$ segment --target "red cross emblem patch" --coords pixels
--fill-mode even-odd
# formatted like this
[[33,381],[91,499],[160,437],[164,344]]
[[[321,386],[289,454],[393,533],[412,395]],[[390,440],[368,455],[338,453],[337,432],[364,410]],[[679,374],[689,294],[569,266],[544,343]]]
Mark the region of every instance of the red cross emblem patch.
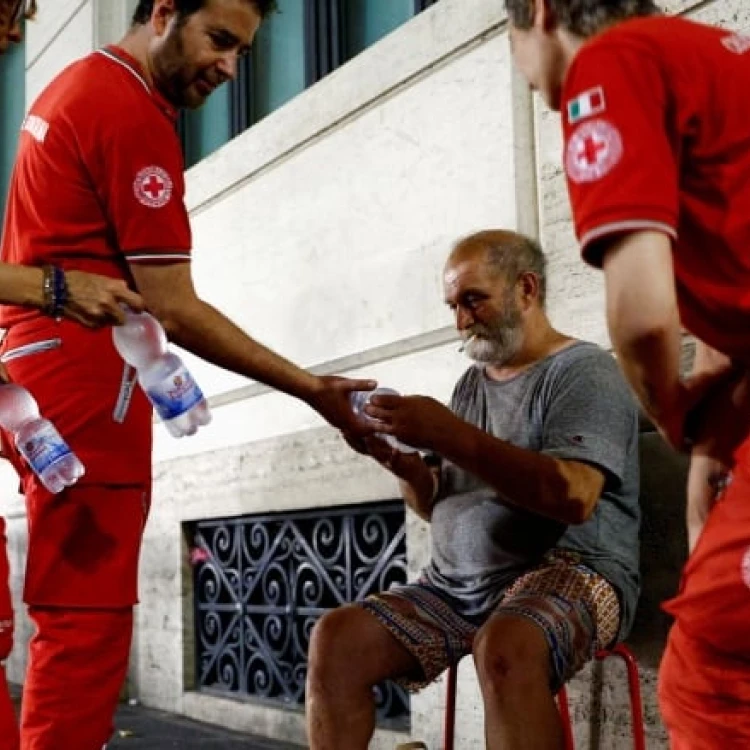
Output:
[[173,191],[173,182],[166,170],[157,166],[149,166],[139,171],[135,178],[133,185],[135,195],[139,202],[150,208],[161,208],[169,202]]
[[621,159],[623,152],[622,138],[617,128],[607,120],[597,119],[582,124],[575,129],[568,140],[565,158],[566,173],[572,181],[578,183],[595,181],[605,176]]

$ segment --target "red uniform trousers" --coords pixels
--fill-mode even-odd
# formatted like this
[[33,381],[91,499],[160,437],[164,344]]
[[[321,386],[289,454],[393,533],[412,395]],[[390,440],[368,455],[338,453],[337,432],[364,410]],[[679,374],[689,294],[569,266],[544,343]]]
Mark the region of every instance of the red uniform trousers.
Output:
[[669,731],[673,750],[747,750],[750,746],[750,469],[746,445],[741,448],[731,484],[712,510],[694,551],[683,570],[680,594],[664,606],[675,618],[660,669],[659,697],[662,714]]
[[4,519],[0,518],[0,750],[17,750],[19,746],[18,725],[13,705],[8,691],[4,667],[2,665],[9,655],[13,644],[13,614],[11,596],[9,584],[9,567],[6,548],[5,525]]
[[[51,420],[83,463],[87,473],[77,484],[54,496],[41,485],[17,453],[9,436],[4,435],[11,459],[19,472],[27,502],[29,541],[24,597],[37,630],[31,642],[22,707],[21,750],[101,750],[111,735],[113,716],[127,669],[132,629],[132,607],[137,601],[137,566],[142,534],[150,503],[151,407],[136,386],[124,421],[115,421],[114,414],[123,379],[124,365],[112,346],[111,330],[90,331],[70,322],[40,318],[11,328],[3,344],[4,353],[24,354],[7,362],[11,378],[32,391],[43,415]],[[18,348],[41,344],[37,352]]]

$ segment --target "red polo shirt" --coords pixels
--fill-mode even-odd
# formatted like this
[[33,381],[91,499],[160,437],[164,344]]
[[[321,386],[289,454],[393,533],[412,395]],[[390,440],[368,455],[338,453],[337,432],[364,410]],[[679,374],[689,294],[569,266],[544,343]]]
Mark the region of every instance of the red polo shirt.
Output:
[[[66,269],[79,269],[129,279],[127,263],[189,261],[191,236],[184,200],[183,160],[175,128],[176,110],[146,82],[136,62],[119,48],[109,47],[95,52],[65,69],[35,101],[22,127],[19,150],[8,201],[1,257],[7,262],[31,265],[54,263]],[[7,327],[40,315],[39,311],[5,306],[0,313],[0,326]]]
[[639,229],[658,229],[674,238],[674,260],[681,316],[684,325],[706,343],[726,353],[747,359],[750,352],[750,37],[674,17],[650,17],[621,23],[585,44],[577,54],[564,82],[562,114],[565,140],[564,161],[577,232],[587,262],[600,264],[600,238]]
[[[129,264],[189,262],[191,239],[185,206],[182,156],[174,125],[176,111],[148,85],[133,59],[114,46],[92,54],[64,70],[37,99],[25,121],[10,193],[2,248],[3,260],[34,265],[49,263],[130,280]],[[10,329],[2,344],[5,353],[51,342],[53,347],[8,360],[9,376],[35,395],[42,414],[53,422],[84,465],[87,473],[72,487],[55,497],[43,488],[16,451],[11,436],[5,435],[9,454],[22,479],[28,507],[29,537],[24,597],[30,604],[83,607],[125,607],[136,601],[138,551],[150,500],[152,409],[141,389],[135,387],[127,411],[124,364],[114,348],[110,328],[91,330],[68,320],[57,322],[35,310],[6,306],[0,315],[0,325]]]

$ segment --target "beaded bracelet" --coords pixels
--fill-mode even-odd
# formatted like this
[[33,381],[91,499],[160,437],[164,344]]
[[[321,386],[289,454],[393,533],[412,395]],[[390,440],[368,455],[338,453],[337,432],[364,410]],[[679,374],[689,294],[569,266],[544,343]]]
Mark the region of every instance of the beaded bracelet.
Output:
[[58,320],[62,318],[64,308],[68,300],[68,289],[64,271],[56,266],[48,265],[43,267],[43,292],[44,304],[43,311],[45,314]]

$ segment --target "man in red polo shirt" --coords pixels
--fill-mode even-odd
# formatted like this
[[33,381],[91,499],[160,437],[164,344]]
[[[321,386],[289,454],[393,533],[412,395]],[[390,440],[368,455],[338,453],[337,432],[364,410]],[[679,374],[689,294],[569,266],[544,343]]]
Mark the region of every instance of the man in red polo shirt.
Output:
[[[120,306],[123,302],[136,309],[142,309],[141,298],[121,280],[79,271],[71,271],[63,277],[68,299],[61,311],[64,315],[84,325],[91,326],[121,322],[124,316]],[[9,569],[6,548],[5,521],[0,516],[0,750],[16,750],[19,746],[19,733],[14,709],[8,691],[2,662],[9,656],[13,643],[13,613],[9,581]],[[31,266],[18,266],[0,263],[0,300],[5,303],[31,306],[44,311],[48,304],[44,291],[44,272],[42,268]],[[37,4],[32,0],[0,0],[0,55],[4,54],[11,44],[21,42],[23,20],[34,15]],[[6,375],[4,367],[0,363],[0,378],[4,379]]]
[[[235,75],[238,55],[246,52],[272,0],[139,0],[131,30],[119,45],[102,49],[67,68],[34,102],[23,126],[2,243],[2,257],[7,262],[44,264],[64,270],[77,269],[133,281],[151,311],[162,321],[172,341],[215,364],[263,382],[307,402],[330,422],[352,433],[371,432],[349,410],[349,393],[375,383],[313,376],[257,343],[195,294],[190,267],[191,235],[184,201],[183,165],[174,126],[178,107],[199,107],[214,89]],[[5,355],[26,351],[26,345],[60,341],[43,352],[9,361],[10,377],[28,388],[86,466],[86,475],[75,486],[54,497],[45,490],[13,451],[12,459],[21,475],[29,513],[29,546],[24,595],[37,630],[31,642],[22,713],[23,750],[100,750],[111,733],[112,717],[127,667],[140,542],[150,503],[151,477],[151,408],[138,388],[128,404],[124,396],[124,364],[114,351],[110,330],[92,331],[68,320],[57,321],[21,307],[4,307],[0,324],[10,330],[4,343]]]
[[[688,515],[693,550],[685,568],[679,595],[666,606],[675,617],[661,671],[659,702],[675,749],[750,748],[750,461],[748,443],[750,417],[747,402],[750,343],[750,37],[680,19],[661,17],[651,0],[507,0],[515,63],[552,108],[561,111],[565,142],[564,161],[577,233],[586,261],[605,270],[609,330],[619,361],[648,413],[676,448],[693,442]],[[694,376],[683,382],[679,370],[681,325],[699,340]],[[728,468],[732,473],[728,488],[721,478]]]

